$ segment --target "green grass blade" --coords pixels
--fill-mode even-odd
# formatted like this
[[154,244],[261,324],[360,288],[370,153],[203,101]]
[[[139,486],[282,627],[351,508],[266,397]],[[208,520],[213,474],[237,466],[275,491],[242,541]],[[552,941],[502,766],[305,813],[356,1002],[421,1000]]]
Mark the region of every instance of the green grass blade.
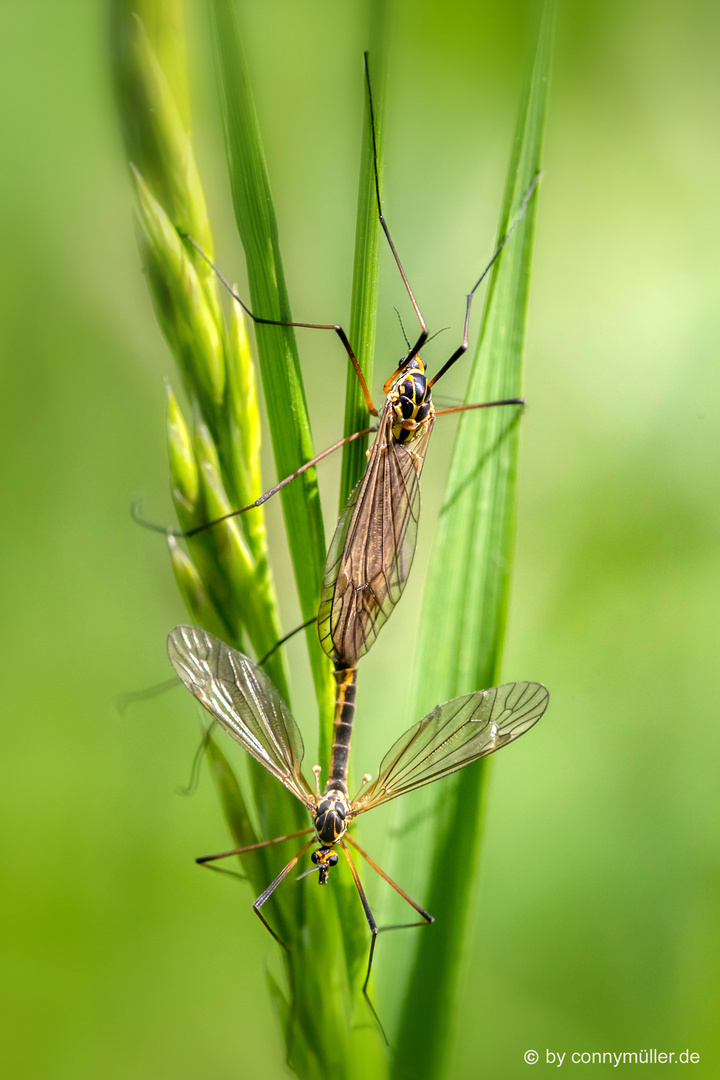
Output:
[[[279,250],[278,233],[263,150],[234,11],[229,0],[214,0],[212,10],[231,185],[237,224],[246,257],[251,305],[256,314],[286,322],[292,319]],[[291,328],[256,326],[256,342],[278,477],[287,477],[314,454],[295,336]],[[315,471],[311,469],[282,491],[281,497],[303,618],[309,619],[316,614],[325,555],[325,541],[320,501]],[[333,709],[333,683],[330,666],[319,645],[313,625],[307,631],[311,667],[320,710],[321,762],[328,755]]]
[[[463,416],[456,440],[447,492],[432,556],[424,599],[419,642],[416,711],[419,717],[438,701],[497,682],[506,615],[513,540],[519,420],[507,408]],[[430,887],[423,901],[438,918],[431,931],[420,935],[400,1018],[397,1046],[397,1076],[421,1076],[426,1080],[444,1076],[463,958],[463,944],[475,877],[483,787],[483,767],[465,770],[427,794],[441,812],[432,815]],[[536,200],[535,193],[519,226],[495,265],[489,287],[479,344],[471,372],[467,401],[479,401],[521,394],[522,358]],[[521,107],[498,236],[503,236],[540,166],[553,16],[547,4],[534,60]],[[417,815],[418,801],[399,814]],[[417,852],[416,837],[409,845]]]
[[[160,322],[181,367],[193,423],[188,425],[174,396],[169,400],[168,437],[174,502],[182,527],[190,527],[222,514],[238,502],[239,490],[259,483],[259,429],[256,398],[252,391],[252,360],[235,319],[229,334],[217,298],[217,282],[191,245],[184,246],[179,236],[195,218],[202,243],[210,237],[200,186],[189,138],[175,107],[172,91],[141,23],[129,13],[123,0],[112,9],[119,29],[115,61],[129,158],[148,163],[170,214],[136,170],[141,249],[149,272],[147,276]],[[268,919],[291,947],[294,969],[303,976],[294,983],[288,953],[283,953],[293,1029],[287,1050],[308,1067],[304,1076],[345,1075],[351,996],[341,949],[333,966],[333,945],[341,936],[334,904],[324,908],[304,902],[312,880],[279,890],[267,904]],[[187,541],[188,551],[171,542],[173,568],[192,615],[239,646],[245,631],[259,656],[276,642],[280,633],[272,579],[267,562],[262,512],[252,520],[230,520]],[[246,762],[241,787],[218,747],[210,746],[209,757],[226,817],[238,847],[256,835],[266,838],[291,833],[308,824],[307,815],[298,801],[255,761]],[[248,854],[242,859],[257,896],[301,846],[291,843]],[[305,583],[319,578],[325,555],[321,523],[316,537],[308,527],[314,559],[304,559]],[[287,688],[282,651],[268,661],[268,672],[287,701]],[[154,44],[159,48],[172,20],[164,21],[159,6],[145,3],[144,12],[156,14]],[[311,584],[309,594],[314,609],[319,588]],[[183,189],[181,179],[187,172],[188,186]],[[331,713],[332,692],[325,697]],[[333,990],[325,1001],[325,984]]]
[[[347,1044],[356,1008],[364,1010],[360,1018],[363,1028],[358,1038],[353,1034],[353,1045],[367,1041],[367,1007],[350,986],[369,947],[367,928],[352,884],[339,872],[322,905],[308,904],[295,912],[295,927],[292,932],[295,995],[294,1042],[299,1049],[293,1065],[305,1077],[317,1067],[318,1075],[351,1076],[352,1058]],[[213,10],[232,191],[238,226],[246,256],[252,308],[263,316],[288,321],[292,318],[282,273],[276,226],[262,147],[234,14],[227,0],[215,0]],[[255,332],[278,475],[288,475],[313,454],[310,431],[294,334],[289,328],[258,327]],[[317,486],[313,470],[284,490],[286,524],[304,615],[315,615],[325,554]],[[321,653],[314,626],[310,628],[311,660],[321,706],[321,765],[328,760],[334,692],[329,665]],[[369,1036],[372,1043],[380,1037],[374,1029]]]
[[[349,338],[368,385],[372,384],[379,279],[378,259],[380,230],[376,202],[372,135],[362,56],[358,53],[357,73],[364,100],[364,117],[361,145]],[[335,883],[334,898],[340,917],[344,953],[350,982],[356,985],[367,961],[368,927],[358,901],[355,885],[347,875],[338,875]],[[372,86],[379,164],[382,156],[382,128],[385,81],[386,0],[374,0],[370,11],[368,56]],[[367,437],[347,445],[343,450],[339,502],[342,510],[351,491],[364,472],[367,462]],[[369,426],[372,421],[355,370],[348,363],[344,434],[348,435]],[[363,1000],[357,1004],[362,1011],[368,1009]]]
[[[368,386],[372,390],[379,278],[378,253],[380,230],[376,200],[372,137],[369,106],[366,93],[358,198],[349,338]],[[369,66],[373,95],[379,178],[382,182],[382,142],[385,89],[385,0],[375,0],[371,17]],[[369,439],[365,437],[347,445],[343,450],[339,505],[342,510],[353,488],[363,474],[367,461],[365,453]],[[350,366],[347,374],[344,436],[349,435],[368,426],[370,419],[365,399],[354,369]]]

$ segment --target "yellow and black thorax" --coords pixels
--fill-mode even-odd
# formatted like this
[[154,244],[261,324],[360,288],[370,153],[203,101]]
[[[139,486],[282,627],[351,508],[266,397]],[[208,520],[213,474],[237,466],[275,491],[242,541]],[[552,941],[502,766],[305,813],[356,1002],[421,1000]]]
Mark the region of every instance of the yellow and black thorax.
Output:
[[420,357],[414,357],[405,368],[397,372],[387,391],[388,399],[392,406],[394,415],[393,436],[398,443],[410,442],[426,420],[434,414],[430,385],[425,373],[424,365]]

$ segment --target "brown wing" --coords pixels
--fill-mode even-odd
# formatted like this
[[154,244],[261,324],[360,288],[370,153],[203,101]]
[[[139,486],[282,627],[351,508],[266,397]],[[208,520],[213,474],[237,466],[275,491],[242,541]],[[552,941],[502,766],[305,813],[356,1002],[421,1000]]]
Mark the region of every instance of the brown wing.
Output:
[[530,682],[515,682],[460,697],[438,706],[397,741],[382,761],[378,777],[352,806],[353,814],[360,813],[449,774],[482,757],[494,752],[525,733],[540,719],[546,709],[549,697],[548,691],[542,684]]
[[406,444],[397,443],[392,434],[393,420],[392,406],[386,402],[364,476],[353,491],[341,515],[327,556],[318,619],[319,636],[323,649],[334,660],[353,665],[368,651],[403,592],[413,562],[420,506],[420,477],[434,420],[430,416],[416,437]]
[[262,670],[242,654],[203,630],[189,626],[178,626],[170,634],[167,641],[168,654],[175,670],[187,687],[229,734],[313,812],[316,802],[315,797],[301,772],[304,749],[300,732],[289,710],[272,683]]

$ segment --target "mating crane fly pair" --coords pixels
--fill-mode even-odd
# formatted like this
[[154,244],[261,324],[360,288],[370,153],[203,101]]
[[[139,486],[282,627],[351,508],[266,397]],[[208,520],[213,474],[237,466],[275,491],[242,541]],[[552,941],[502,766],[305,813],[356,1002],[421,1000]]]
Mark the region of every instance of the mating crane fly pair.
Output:
[[[317,620],[321,646],[334,663],[337,690],[331,762],[325,790],[320,792],[319,767],[315,767],[315,791],[302,774],[303,744],[299,729],[281,697],[260,666],[205,631],[180,625],[168,637],[168,653],[177,674],[214,719],[246,750],[299,799],[310,813],[312,824],[301,832],[196,860],[203,863],[313,833],[256,901],[252,908],[275,939],[286,947],[260,909],[310,848],[320,884],[327,883],[330,868],[338,863],[338,847],[348,862],[372,935],[363,992],[377,1018],[367,992],[378,929],[350,853],[349,845],[429,923],[434,918],[416,903],[360,848],[348,831],[354,819],[364,812],[454,772],[510,743],[532,727],[547,708],[548,692],[540,683],[517,682],[461,696],[438,706],[397,740],[383,759],[376,780],[366,775],[356,796],[350,800],[347,784],[349,755],[355,704],[356,664],[372,644],[403,592],[414,556],[420,501],[419,479],[436,415],[470,409],[524,404],[520,397],[435,410],[431,389],[466,351],[472,298],[523,215],[538,182],[536,175],[497,250],[466,299],[463,340],[433,378],[429,380],[419,353],[429,334],[383,216],[379,187],[373,103],[366,55],[365,68],[373,147],[375,189],[378,217],[421,328],[417,340],[384,386],[385,406],[378,413],[347,335],[339,325],[276,321],[258,316],[250,310],[191,237],[187,237],[255,324],[331,330],[338,335],[359,379],[370,414],[380,417],[365,473],[353,491],[341,515],[327,555]],[[349,436],[314,458],[249,505],[187,531],[161,530],[186,539],[259,505],[327,455],[366,431]]]

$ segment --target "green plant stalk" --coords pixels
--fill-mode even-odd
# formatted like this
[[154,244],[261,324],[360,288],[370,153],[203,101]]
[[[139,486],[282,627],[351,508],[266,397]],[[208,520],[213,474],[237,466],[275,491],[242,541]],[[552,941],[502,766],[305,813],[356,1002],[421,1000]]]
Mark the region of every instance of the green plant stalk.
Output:
[[[285,322],[292,321],[279,248],[277,228],[258,123],[233,8],[229,0],[214,0],[211,8],[220,77],[222,106],[233,201],[238,229],[246,258],[251,305],[256,315]],[[290,327],[256,326],[256,341],[276,467],[281,478],[291,474],[314,456],[310,426],[294,332]],[[303,619],[309,620],[316,614],[324,564],[325,538],[316,474],[313,468],[282,490],[281,497]],[[327,769],[334,702],[334,684],[330,665],[320,647],[315,628],[310,626],[306,634],[313,678],[319,707],[320,764]]]
[[[363,65],[362,74],[364,117],[361,145],[349,338],[368,386],[372,386],[379,280],[379,224],[376,200],[372,134]],[[346,874],[337,875],[335,897],[343,929],[342,940],[350,983],[356,984],[367,961],[368,939],[367,923],[361,915],[355,885]],[[373,92],[379,175],[382,179],[382,136],[385,90],[385,58],[387,34],[387,0],[373,0],[369,16],[369,62]],[[368,440],[367,436],[343,447],[339,499],[341,511],[353,488],[363,475],[367,463],[366,450]],[[369,427],[371,419],[355,370],[348,362],[345,407],[344,436]],[[375,1070],[385,1070],[385,1054],[375,1061]],[[353,788],[352,769],[347,782]],[[360,1002],[358,1008],[367,1009],[366,1003]],[[358,871],[363,877],[363,867],[358,865]]]
[[[295,1042],[302,1038],[304,1052],[293,1058],[297,1070],[322,1062],[340,1077],[351,1077],[370,1046],[377,1049],[381,1034],[368,1023],[367,1006],[360,997],[357,974],[369,950],[369,935],[360,904],[346,872],[335,875],[332,889],[323,895],[321,904],[310,903],[297,919],[305,921],[306,933],[296,935],[293,956],[295,968]],[[225,0],[217,0],[213,8],[231,181],[238,225],[246,256],[252,306],[257,313],[290,322],[291,317],[280,266],[276,226],[270,200],[270,191],[255,113],[233,14]],[[285,476],[313,454],[294,338],[289,329],[258,327],[256,337],[278,472]],[[313,530],[313,518],[319,510],[315,477],[306,475],[284,490],[295,498],[286,517],[301,603],[310,601],[310,614],[315,615],[325,554],[320,520]],[[327,700],[325,678],[330,668],[321,655],[320,716],[321,764],[329,758],[334,681],[330,681],[331,696]],[[304,532],[293,526],[299,500]],[[320,651],[314,626],[310,658]],[[309,482],[310,503],[303,501],[302,482]],[[360,1008],[359,1027],[353,1031],[354,1016]],[[318,691],[317,666],[314,671]],[[384,1069],[378,1064],[377,1075]]]
[[[181,5],[169,3],[144,3],[155,30],[153,44],[136,14],[131,12],[125,0],[117,0],[113,8],[115,76],[129,155],[145,163],[171,209],[162,206],[136,166],[134,172],[138,197],[139,242],[158,319],[181,368],[187,396],[209,428],[217,450],[219,478],[213,489],[227,491],[227,502],[234,507],[242,494],[240,457],[244,458],[246,475],[254,474],[259,488],[259,419],[254,437],[250,423],[245,424],[251,443],[238,439],[235,423],[238,411],[257,414],[257,396],[249,396],[242,407],[233,406],[232,392],[239,384],[249,388],[248,357],[240,354],[237,327],[226,330],[217,297],[217,284],[205,261],[178,234],[191,228],[211,252],[212,240],[202,191],[190,141],[175,104],[173,91],[155,55],[154,46],[176,61],[171,65],[176,76],[185,53],[181,40],[166,41],[162,31],[182,26]],[[256,513],[248,524],[239,519],[240,530],[253,526],[245,535],[259,573],[244,559],[236,559],[230,577],[223,584],[213,566],[218,540],[209,532],[198,537],[192,544],[194,566],[206,580],[206,589],[216,607],[223,606],[223,594],[250,589],[240,612],[218,611],[222,621],[232,629],[231,640],[240,646],[242,619],[246,613],[264,611],[262,619],[253,619],[253,636],[261,642],[263,652],[277,640],[279,629],[276,600],[268,567],[264,531]],[[190,516],[177,497],[181,489],[173,485],[181,522],[187,527]],[[279,657],[273,673],[287,693],[287,679]],[[192,524],[202,523],[205,506],[197,508]]]
[[[317,929],[317,919],[298,919],[298,899],[303,896],[300,889],[292,901],[289,893],[278,890],[263,907],[263,914],[291,949],[281,953],[286,981],[290,988],[302,985],[308,989],[307,995],[296,994],[290,998],[275,978],[268,972],[269,989],[283,1024],[290,1064],[302,1076],[318,1080],[330,1074],[344,1076],[343,1060],[346,1055],[346,1033],[341,1031],[340,1036],[326,1045],[320,1030],[324,1018],[321,1010],[312,1007],[323,995],[327,987],[325,972],[308,963],[308,956],[303,956],[302,939],[308,937],[312,943]],[[262,822],[259,833],[254,829],[241,787],[227,759],[212,737],[207,744],[210,764],[228,824],[238,847],[254,844],[264,833]],[[239,856],[240,863],[255,892],[259,894],[278,871],[278,861],[272,849],[262,849]],[[340,998],[348,992],[345,986],[334,984],[331,989]]]
[[[215,295],[215,282],[191,245],[183,243],[178,233],[191,230],[167,212],[136,168],[141,246],[159,322],[180,364],[194,417],[193,436],[175,399],[169,398],[168,435],[173,495],[181,526],[188,529],[247,501],[243,494],[259,486],[259,423],[246,335],[236,309],[228,334]],[[358,1044],[376,1045],[381,1036],[366,1023],[360,1033],[351,1030],[357,1001],[347,973],[367,952],[369,941],[357,900],[347,927],[342,927],[337,914],[338,897],[348,891],[343,887],[329,892],[327,905],[306,904],[303,888],[279,890],[266,907],[268,916],[292,949],[292,972],[284,953],[289,998],[273,979],[271,990],[280,1007],[281,994],[292,1030],[286,1032],[291,1058],[306,1076],[352,1077]],[[171,557],[174,571],[193,618],[240,646],[244,626],[259,653],[280,635],[268,594],[266,562],[253,544],[256,539],[264,546],[262,514],[226,523],[189,541],[189,554],[171,539]],[[133,20],[135,32],[125,38],[133,49],[122,75],[150,82],[131,97],[150,113],[143,129],[143,108],[125,128],[143,135],[143,145],[129,145],[129,155],[151,163],[167,200],[182,190],[177,183],[163,183],[162,168],[177,171],[180,149],[185,163],[193,158],[188,139],[183,143],[171,95],[142,26]],[[229,824],[238,846],[251,839],[289,833],[307,824],[302,807],[253,761],[245,763],[254,799],[247,801],[228,764],[210,747],[212,770]],[[258,893],[274,878],[288,856],[280,847],[244,859]],[[289,696],[280,653],[268,665],[270,675],[287,700]],[[322,539],[316,546],[315,560],[321,569],[325,553]],[[359,922],[363,933],[343,933]],[[209,225],[203,245],[210,251]],[[162,22],[155,20],[156,34],[161,34]]]
[[[208,252],[213,249],[193,153],[170,87],[155,55],[182,57],[182,45],[166,40],[167,32],[181,24],[181,18],[170,18],[172,7],[177,15],[182,4],[145,0],[144,11],[150,13],[155,35],[152,43],[125,0],[116,0],[113,8],[115,77],[128,157],[146,167],[153,178],[153,191],[136,168],[141,249],[159,322],[180,365],[195,423],[192,437],[176,401],[170,401],[168,429],[173,496],[183,528],[208,521],[208,511],[237,506],[238,455],[242,456],[247,478],[259,479],[259,426],[256,397],[247,392],[253,375],[246,370],[250,357],[239,340],[237,323],[227,332],[217,299],[215,279],[192,246],[181,243],[179,233],[192,230]],[[218,534],[210,529],[189,542],[190,555],[171,543],[172,566],[193,617],[212,630],[227,628],[221,635],[239,647],[243,623],[259,651],[276,643],[280,632],[276,604],[264,549],[264,533],[255,520],[250,538],[244,535],[242,518]],[[246,833],[252,813],[264,836],[283,835],[308,824],[301,806],[264,770],[251,761],[248,765],[254,808],[235,797],[239,788],[223,789],[227,771],[213,770],[226,805],[234,805],[233,830],[244,820]],[[304,931],[301,890],[288,890],[269,906],[282,926]],[[277,874],[285,852],[273,848],[256,865],[267,870],[262,887]],[[284,659],[279,651],[269,664],[272,679],[288,701]],[[228,398],[228,382],[235,389],[244,386],[246,394],[242,404]],[[243,438],[237,439],[237,422],[243,423]]]
[[[443,509],[433,551],[423,604],[417,661],[416,710],[418,716],[435,701],[499,682],[501,652],[505,629],[514,532],[519,417],[508,417],[508,410],[498,409],[476,416],[465,414],[460,422]],[[420,934],[398,1026],[395,1076],[433,1080],[445,1076],[460,983],[464,972],[466,929],[477,865],[485,769],[477,766],[461,772],[428,797],[436,799],[430,853],[428,909],[439,917],[431,933]],[[494,266],[468,389],[468,402],[520,395],[522,383],[522,359],[537,190],[518,228]],[[552,30],[552,5],[546,4],[534,59],[521,106],[498,235],[501,239],[540,167]],[[399,809],[400,829],[418,809],[418,803]]]
[[[272,975],[268,975],[270,992],[283,1024],[288,1052],[288,1062],[300,1077],[321,1080],[330,1075],[356,1080],[362,1075],[354,1066],[368,1055],[354,1056],[349,1049],[356,1041],[377,1043],[378,1035],[373,1031],[369,1041],[366,1030],[361,1031],[359,1041],[351,1026],[352,998],[343,963],[335,962],[340,954],[343,928],[332,903],[305,903],[303,889],[278,889],[262,911],[291,949],[281,953],[290,995],[280,985]],[[241,788],[230,765],[219,747],[211,740],[209,747],[211,765],[228,823],[238,847],[257,842],[257,837],[267,835],[268,822],[261,817],[258,832],[254,830]],[[238,857],[258,895],[274,877],[289,855],[277,862],[273,848]],[[282,846],[292,852],[303,842],[298,840]],[[335,943],[328,953],[328,940]]]

